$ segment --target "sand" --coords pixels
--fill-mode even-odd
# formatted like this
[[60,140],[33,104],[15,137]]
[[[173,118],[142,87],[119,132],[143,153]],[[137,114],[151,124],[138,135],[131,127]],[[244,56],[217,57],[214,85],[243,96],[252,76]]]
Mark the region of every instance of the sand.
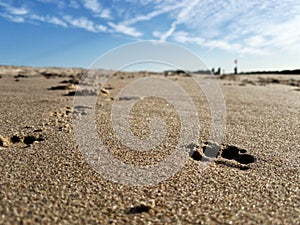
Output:
[[[299,113],[300,109],[300,76],[283,75],[275,76],[257,75],[229,76],[218,79],[223,93],[226,106],[226,132],[222,143],[218,143],[221,149],[216,159],[203,171],[199,170],[200,160],[206,157],[201,147],[214,145],[208,141],[210,129],[211,116],[205,96],[190,82],[190,78],[183,75],[174,75],[167,77],[183,86],[192,97],[199,112],[199,118],[201,122],[200,137],[194,147],[194,152],[182,169],[172,177],[153,186],[129,186],[111,181],[96,171],[86,162],[75,139],[72,115],[84,117],[84,108],[73,109],[74,93],[74,82],[69,82],[71,74],[66,74],[61,77],[36,73],[29,76],[19,76],[2,71],[0,81],[0,122],[0,169],[1,173],[0,186],[0,224],[32,223],[57,224],[224,224],[300,224],[300,135],[299,131],[300,123]],[[177,143],[180,130],[180,122],[175,109],[162,100],[150,98],[138,103],[132,110],[132,116],[129,122],[133,134],[141,138],[147,137],[150,133],[148,121],[154,116],[159,116],[166,120],[168,134],[163,142],[155,149],[149,152],[137,152],[124,147],[115,137],[110,120],[112,102],[129,100],[117,96],[120,90],[135,79],[150,74],[141,74],[119,73],[107,83],[97,100],[96,122],[99,135],[111,154],[123,162],[135,165],[152,165],[171,154]],[[61,86],[66,88],[52,88]]]

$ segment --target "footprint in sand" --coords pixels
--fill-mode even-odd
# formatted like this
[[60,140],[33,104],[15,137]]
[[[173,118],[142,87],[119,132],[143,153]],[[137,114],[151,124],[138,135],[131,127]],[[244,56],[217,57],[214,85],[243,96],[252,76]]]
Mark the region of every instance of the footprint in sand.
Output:
[[47,89],[50,90],[72,90],[76,89],[76,86],[73,84],[69,84],[67,85],[63,85],[53,86]]
[[4,137],[0,135],[0,147],[8,148],[9,147],[16,144],[21,143],[25,144],[26,146],[27,147],[28,147],[36,142],[41,142],[45,140],[42,134],[31,135],[27,135],[23,136],[21,135],[15,134],[9,137]]
[[229,160],[234,160],[242,164],[249,164],[255,162],[255,157],[249,154],[246,154],[247,151],[245,149],[241,149],[235,146],[230,145],[226,145],[225,148],[222,149],[221,156],[222,157]]
[[196,161],[206,161],[210,159],[215,158],[215,162],[218,164],[223,164],[227,166],[238,168],[242,170],[246,170],[251,168],[247,165],[253,163],[256,161],[255,157],[249,154],[246,154],[247,150],[239,148],[235,146],[231,145],[220,145],[217,143],[209,141],[207,141],[201,144],[202,148],[192,148],[197,150],[192,150],[191,158]]

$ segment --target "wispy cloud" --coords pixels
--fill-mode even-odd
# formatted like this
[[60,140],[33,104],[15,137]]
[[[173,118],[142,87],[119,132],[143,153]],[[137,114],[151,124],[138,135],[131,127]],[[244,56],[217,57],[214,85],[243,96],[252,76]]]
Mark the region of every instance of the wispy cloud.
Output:
[[63,19],[68,22],[68,23],[74,27],[79,28],[85,29],[85,30],[93,32],[103,32],[107,30],[107,29],[105,26],[101,25],[97,25],[92,21],[90,20],[85,17],[73,18],[72,16],[66,15],[68,16],[64,16]]
[[41,16],[34,14],[32,15],[30,15],[30,19],[37,21],[39,21],[53,24],[58,25],[64,27],[68,27],[67,23],[60,19],[56,17],[48,16]]
[[80,8],[80,4],[75,0],[70,0],[69,5],[68,6],[75,9],[79,9]]
[[187,2],[186,3],[176,18],[174,22],[173,21],[168,31],[161,35],[160,40],[163,41],[164,41],[174,33],[178,24],[184,23],[186,20],[186,18],[194,8],[199,2],[199,0],[195,0]]
[[[300,27],[300,15],[278,24],[273,24],[269,26],[265,27],[264,32],[254,34],[257,35],[252,37],[252,41],[250,38],[250,44],[255,45],[258,47],[264,45],[286,51],[293,52],[300,52],[300,30],[294,28]],[[255,40],[255,37],[259,38]]]
[[77,28],[79,28],[92,32],[103,32],[107,31],[107,27],[103,25],[99,24],[96,24],[92,21],[84,17],[77,18],[73,18],[72,16],[67,15],[62,18],[60,18],[52,16],[41,16],[34,14],[30,15],[30,19],[34,21],[38,21],[57,25],[61,26],[66,28],[70,26]]
[[46,4],[44,3],[49,4],[50,4],[54,5],[61,10],[67,8],[65,7],[70,6],[70,3],[68,6],[67,2],[68,4],[68,1],[54,0],[38,0],[36,1]]
[[171,40],[183,43],[193,43],[208,48],[216,48],[227,51],[245,54],[264,54],[272,51],[273,47],[285,51],[300,51],[300,38],[299,29],[294,28],[300,26],[300,2],[297,3],[291,0],[280,1],[270,0],[261,2],[257,0],[249,1],[244,0],[238,1],[227,0],[203,1],[195,1],[187,3],[175,14],[169,14],[173,19],[170,23],[169,29],[165,31],[154,30],[152,33],[154,37],[158,38],[163,41],[167,40]]
[[89,10],[93,12],[94,14],[94,16],[103,18],[110,19],[111,17],[111,13],[109,9],[104,9],[98,0],[82,0],[83,2],[84,7]]
[[[94,0],[36,0],[29,3],[21,1],[0,0],[0,16],[10,21],[20,23],[36,21],[53,24],[67,28],[71,27],[83,29],[90,32],[98,32],[117,33],[135,38],[148,37],[164,41],[173,41],[181,43],[188,43],[198,45],[208,49],[220,49],[224,51],[245,54],[266,54],[276,50],[294,52],[300,52],[300,30],[296,28],[300,27],[300,2],[292,0],[268,0],[264,1],[258,0],[241,0],[237,1],[231,0],[128,0],[121,1],[117,0],[106,1]],[[49,10],[46,14],[41,11],[35,11],[43,4],[49,4]]]
[[[138,23],[150,21],[154,18],[161,15],[170,13],[185,6],[185,2],[181,1],[167,0],[162,1],[162,0],[151,1],[149,0],[126,0],[126,2],[130,2],[130,3],[135,5],[138,4],[143,5],[141,6],[152,8],[152,10],[148,10],[149,12],[144,14],[140,14],[132,16],[128,16],[128,12],[125,12],[126,16],[124,17],[129,17],[131,18],[127,19],[121,21],[117,24],[110,22],[109,25],[117,32],[118,32],[135,37],[140,37],[144,34],[143,33],[136,30],[136,28],[132,26]],[[124,10],[121,10],[121,13],[118,14],[122,15],[124,13]]]
[[268,52],[258,48],[246,46],[238,43],[231,43],[224,40],[217,40],[219,39],[212,40],[206,39],[199,37],[190,36],[188,33],[184,32],[175,32],[173,35],[173,39],[177,42],[184,44],[195,44],[200,46],[203,47],[211,49],[219,49],[231,52],[238,52],[244,54],[253,54],[264,55],[268,54]]
[[104,9],[98,14],[100,15],[96,14],[94,15],[97,17],[99,17],[107,19],[112,19],[111,12],[109,9]]
[[29,12],[25,6],[17,7],[15,7],[9,4],[4,2],[0,2],[0,6],[1,6],[9,13],[13,15],[21,15],[19,16],[24,15],[29,13],[27,12]]
[[158,16],[172,11],[177,9],[181,8],[183,4],[180,1],[180,3],[169,5],[164,6],[154,10],[144,15],[139,15],[128,20],[123,21],[122,23],[126,25],[132,25],[136,23],[144,21],[148,21]]
[[96,0],[83,0],[83,3],[86,8],[96,13],[102,12],[101,11],[102,8],[100,3]]
[[28,10],[25,8],[10,8],[9,10],[11,14],[18,15],[24,15],[28,13]]
[[11,15],[4,13],[0,13],[0,16],[3,17],[12,22],[19,23],[23,23],[25,22],[24,18],[19,16]]
[[135,37],[139,37],[143,35],[144,34],[136,30],[136,28],[127,26],[123,24],[115,24],[111,22],[108,22],[108,25],[112,28],[113,28],[114,31],[117,32],[127,35]]

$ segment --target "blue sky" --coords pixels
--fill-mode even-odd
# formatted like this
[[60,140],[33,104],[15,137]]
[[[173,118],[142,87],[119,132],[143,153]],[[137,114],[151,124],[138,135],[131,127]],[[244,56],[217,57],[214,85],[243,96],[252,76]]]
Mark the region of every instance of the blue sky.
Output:
[[222,67],[227,72],[231,72],[234,66],[234,59],[238,59],[239,69],[245,71],[254,70],[293,69],[300,68],[300,0],[251,0],[144,0],[34,0],[30,1],[14,0],[0,0],[0,64],[11,65],[82,67],[89,67],[94,60],[106,52],[123,44],[144,40],[156,40],[172,42],[187,48],[197,54],[209,67]]

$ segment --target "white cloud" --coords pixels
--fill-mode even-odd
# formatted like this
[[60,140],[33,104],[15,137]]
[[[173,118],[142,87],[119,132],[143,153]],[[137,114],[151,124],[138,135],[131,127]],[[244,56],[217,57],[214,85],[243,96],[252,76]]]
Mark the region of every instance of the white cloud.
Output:
[[46,21],[49,23],[55,24],[58,25],[65,27],[67,27],[67,24],[63,21],[60,19],[56,17],[50,17],[49,19],[48,17]]
[[75,0],[70,0],[69,5],[69,7],[76,9],[79,9],[80,7],[79,3]]
[[32,15],[30,15],[30,19],[43,22],[49,23],[65,27],[69,27],[67,25],[67,23],[60,19],[56,17],[48,16],[41,16],[34,14]]
[[94,12],[94,13],[98,13],[101,12],[102,6],[101,8],[101,4],[97,1],[99,0],[83,0],[83,3],[86,8]]
[[21,23],[25,22],[24,18],[19,16],[4,14],[5,13],[0,13],[0,16],[3,17],[12,22]]
[[[300,26],[300,2],[296,2],[292,0],[277,1],[273,0],[264,1],[252,0],[254,1],[243,0],[239,1],[225,0],[214,0],[198,1],[196,0],[192,2],[188,1],[180,10],[175,13],[168,13],[172,19],[168,30],[163,32],[156,30],[152,31],[153,36],[163,41],[169,39],[184,42],[192,43],[209,48],[216,48],[228,51],[246,54],[263,54],[268,52],[272,52],[274,48],[286,51],[300,52],[300,30],[295,28]],[[189,35],[182,36],[182,31]]]
[[[46,15],[48,16],[42,16],[35,14],[33,14],[28,17],[27,18],[33,21],[37,21],[58,25],[64,27],[69,27],[68,24],[69,24],[74,27],[81,28],[91,32],[105,32],[107,31],[107,27],[103,25],[99,24],[96,24],[92,21],[84,17],[74,18],[70,16],[64,16],[63,19],[57,18],[59,17],[52,16]],[[20,22],[25,22],[25,19],[21,17],[8,15],[6,14],[0,14],[0,16],[4,17],[8,19],[13,22],[17,22],[22,23]]]
[[0,2],[0,6],[1,6],[9,13],[15,15],[20,15],[18,16],[24,15],[29,13],[28,9],[24,6],[20,7],[15,7],[9,4],[4,2]]
[[95,29],[98,31],[104,32],[107,31],[107,27],[103,25],[95,25]]
[[[138,38],[148,33],[160,41],[171,40],[182,43],[192,43],[210,49],[221,49],[225,51],[246,54],[258,54],[271,53],[275,51],[300,53],[300,13],[300,2],[293,0],[268,0],[264,1],[258,0],[241,0],[237,1],[231,0],[129,0],[113,0],[106,2],[111,7],[105,8],[102,0],[69,0],[65,1],[55,0],[37,0],[32,2],[0,0],[0,16],[14,22],[39,21],[54,24],[65,27],[75,27],[84,29],[91,32],[114,32]],[[34,18],[37,8],[38,4],[51,4],[46,15]],[[61,16],[62,9],[66,9],[69,16]],[[137,28],[136,24],[141,25]]]
[[[173,11],[181,8],[185,6],[185,2],[180,2],[172,0],[167,0],[163,1],[159,0],[154,1],[146,0],[127,0],[127,2],[129,2],[136,5],[136,4],[140,4],[143,6],[149,6],[149,4],[152,4],[154,8],[144,15],[130,16],[129,15],[130,19],[124,20],[118,23],[117,25],[113,23],[109,23],[110,26],[115,29],[115,31],[128,35],[136,37],[139,37],[143,35],[141,32],[136,31],[136,28],[130,26],[139,22],[148,21],[160,15],[169,13]],[[119,13],[121,16],[124,12],[122,8],[120,11],[119,9]]]
[[104,9],[98,0],[83,0],[83,4],[85,8],[93,12],[95,17],[98,17],[107,19],[111,19],[111,11],[108,9]]
[[30,15],[30,19],[40,21],[45,22],[45,18],[42,16],[38,16],[40,15],[32,14],[34,15]]
[[84,17],[74,18],[70,16],[63,16],[64,20],[68,22],[68,23],[74,27],[79,28],[81,28],[91,32],[102,32],[107,30],[107,28],[105,26],[101,25],[97,25],[92,21]]
[[10,10],[9,10],[11,14],[18,15],[24,15],[28,13],[28,10],[25,8],[10,8]]
[[261,34],[261,38],[264,38],[264,43],[268,45],[269,46],[275,47],[279,49],[284,50],[291,52],[300,52],[300,30],[298,29],[294,29],[300,27],[300,16],[297,16],[285,22],[278,24],[274,24],[270,26],[265,28],[264,33]]
[[143,35],[141,32],[135,31],[137,30],[133,27],[130,27],[123,24],[115,24],[111,22],[110,22],[107,24],[113,28],[115,32],[123,33],[123,34],[135,37],[139,37]]
[[65,9],[67,5],[66,1],[56,0],[36,0],[42,3],[51,4],[52,4],[56,6],[60,9]]
[[199,0],[195,0],[191,2],[191,1],[186,2],[186,3],[178,15],[175,20],[171,25],[168,31],[163,34],[162,35],[160,38],[161,41],[164,41],[170,36],[174,33],[177,27],[177,25],[185,22],[187,17],[188,17],[190,13],[199,2]]
[[77,18],[73,18],[70,16],[64,16],[63,18],[70,24],[75,27],[80,28],[82,28],[88,31],[95,32],[96,32],[96,29],[95,29],[93,21],[91,21],[84,17]]
[[180,8],[181,6],[182,8],[182,3],[178,3],[176,4],[168,5],[160,7],[159,9],[155,9],[155,10],[150,12],[145,15],[139,15],[135,17],[128,20],[122,22],[123,24],[130,25],[143,21],[148,21],[162,14],[168,13],[169,12]]
[[158,37],[160,38],[160,41],[166,41],[167,38],[173,34],[176,29],[177,23],[177,21],[176,21],[172,23],[171,26],[168,31],[160,35],[162,36]]
[[[108,9],[103,9],[100,14],[99,17],[103,18],[110,19],[112,18],[111,13],[112,12]],[[95,16],[97,16],[96,14]]]
[[227,42],[223,40],[209,40],[199,37],[190,36],[187,32],[177,32],[173,34],[173,39],[177,42],[185,44],[189,43],[190,44],[196,44],[202,47],[208,48],[211,49],[219,49],[231,52],[238,52],[244,54],[254,54],[265,55],[269,53],[261,49],[258,49],[245,46],[242,45],[238,43],[233,43]]

